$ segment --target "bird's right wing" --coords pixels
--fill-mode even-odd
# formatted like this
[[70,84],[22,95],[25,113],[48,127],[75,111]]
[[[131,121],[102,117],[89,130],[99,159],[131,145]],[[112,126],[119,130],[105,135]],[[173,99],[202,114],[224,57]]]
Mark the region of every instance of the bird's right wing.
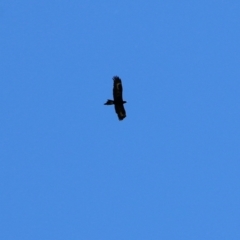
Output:
[[113,78],[114,82],[113,91],[113,96],[115,101],[122,101],[122,93],[123,91],[121,79],[117,76],[114,76]]

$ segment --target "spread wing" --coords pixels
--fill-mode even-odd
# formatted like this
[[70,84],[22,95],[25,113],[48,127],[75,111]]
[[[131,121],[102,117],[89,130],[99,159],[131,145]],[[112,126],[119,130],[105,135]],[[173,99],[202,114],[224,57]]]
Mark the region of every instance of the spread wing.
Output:
[[122,93],[123,91],[121,79],[117,76],[114,76],[113,78],[114,82],[113,91],[113,97],[115,102],[121,102],[123,101],[122,97]]
[[119,120],[123,120],[126,116],[126,114],[123,104],[115,104],[115,110],[118,116]]

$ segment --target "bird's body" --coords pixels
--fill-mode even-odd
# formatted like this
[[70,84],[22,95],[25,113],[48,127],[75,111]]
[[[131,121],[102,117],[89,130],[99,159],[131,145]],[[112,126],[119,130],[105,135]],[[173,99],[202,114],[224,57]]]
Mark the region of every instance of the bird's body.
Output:
[[119,120],[123,120],[126,116],[126,112],[123,105],[124,103],[125,105],[126,101],[123,101],[122,94],[123,90],[121,80],[118,76],[114,76],[113,79],[114,83],[113,88],[113,96],[114,100],[110,100],[108,99],[106,103],[103,105],[113,105],[115,106],[115,110],[118,116]]

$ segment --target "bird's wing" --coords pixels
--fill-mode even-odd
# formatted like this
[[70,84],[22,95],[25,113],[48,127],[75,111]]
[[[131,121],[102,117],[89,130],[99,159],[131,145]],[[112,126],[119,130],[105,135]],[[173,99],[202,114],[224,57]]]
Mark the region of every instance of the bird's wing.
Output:
[[113,89],[113,96],[115,101],[122,101],[122,93],[123,91],[121,79],[117,76],[114,76],[113,78],[114,82]]
[[123,120],[126,116],[126,112],[124,108],[123,104],[115,104],[115,110],[118,116],[119,120]]

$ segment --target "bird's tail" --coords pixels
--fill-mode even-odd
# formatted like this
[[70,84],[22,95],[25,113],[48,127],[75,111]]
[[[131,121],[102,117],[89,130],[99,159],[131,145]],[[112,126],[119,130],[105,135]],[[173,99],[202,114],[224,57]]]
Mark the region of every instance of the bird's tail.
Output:
[[106,105],[111,105],[115,103],[113,102],[115,101],[111,100],[108,99],[106,103],[103,104]]

